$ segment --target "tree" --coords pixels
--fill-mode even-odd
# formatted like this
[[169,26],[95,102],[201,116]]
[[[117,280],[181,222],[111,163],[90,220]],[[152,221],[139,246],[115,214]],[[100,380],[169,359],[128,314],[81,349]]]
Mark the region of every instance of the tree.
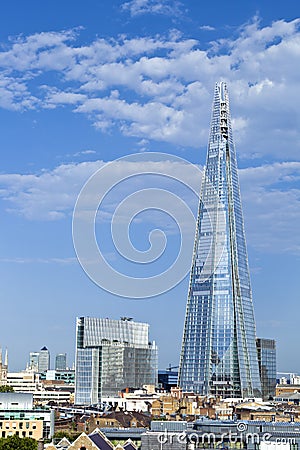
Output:
[[[82,434],[79,432],[73,432],[65,430],[61,430],[56,432],[55,433],[53,437],[55,439],[61,439],[65,437],[66,438],[71,442],[72,442],[80,436]],[[1,450],[1,447],[0,449]]]
[[25,437],[21,438],[17,435],[13,435],[6,438],[0,438],[0,450],[37,450],[37,441],[31,438]]
[[4,385],[0,386],[0,393],[5,393],[14,392],[14,388],[11,386],[7,385]]

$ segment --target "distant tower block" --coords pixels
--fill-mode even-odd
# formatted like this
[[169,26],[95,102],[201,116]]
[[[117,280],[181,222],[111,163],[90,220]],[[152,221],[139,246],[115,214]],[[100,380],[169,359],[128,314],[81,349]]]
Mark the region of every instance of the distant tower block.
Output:
[[55,369],[58,370],[66,370],[67,364],[67,357],[66,353],[60,353],[56,355],[55,362]]
[[0,385],[6,385],[7,383],[8,362],[8,351],[6,348],[4,361],[3,363],[2,352],[2,348],[0,348]]
[[40,373],[44,373],[48,370],[50,369],[50,353],[48,349],[44,346],[40,351],[39,353],[38,362],[38,372]]

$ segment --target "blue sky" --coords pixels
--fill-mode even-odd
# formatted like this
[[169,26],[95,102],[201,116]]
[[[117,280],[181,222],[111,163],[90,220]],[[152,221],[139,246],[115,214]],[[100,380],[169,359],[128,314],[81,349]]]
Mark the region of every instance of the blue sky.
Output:
[[[126,315],[150,323],[151,336],[160,346],[160,368],[178,364],[187,292],[187,277],[172,290],[154,298],[139,300],[119,298],[102,290],[88,278],[77,261],[72,240],[72,212],[79,192],[90,176],[105,163],[135,153],[146,155],[150,152],[165,152],[200,165],[204,164],[214,83],[221,79],[227,81],[230,95],[234,135],[238,157],[258,336],[277,339],[279,370],[300,372],[298,341],[300,222],[300,137],[298,100],[300,93],[300,32],[297,1],[247,1],[240,8],[235,1],[220,2],[135,0],[128,1],[88,0],[84,2],[58,1],[13,1],[3,3],[0,20],[0,128],[1,163],[0,178],[1,238],[1,289],[0,344],[9,349],[11,370],[24,368],[30,352],[46,345],[52,353],[67,351],[70,365],[74,356],[75,316],[86,315],[117,318]],[[153,273],[164,269],[174,257],[174,249],[178,243],[178,231],[169,216],[158,213],[137,217],[130,232],[134,244],[142,251],[148,247],[148,233],[154,228],[164,228],[171,246]],[[107,258],[115,268],[132,274],[132,270],[105,240]],[[109,219],[100,216],[97,226],[99,240],[103,230],[109,231]],[[135,179],[125,192],[151,185],[151,181]],[[195,199],[176,187],[175,192],[195,206]],[[106,213],[121,197],[119,192],[106,205]],[[120,169],[120,176],[126,176],[128,168],[125,163]],[[148,269],[136,264],[143,277]],[[166,170],[166,161],[161,161],[160,171]],[[155,186],[166,187],[161,179]]]

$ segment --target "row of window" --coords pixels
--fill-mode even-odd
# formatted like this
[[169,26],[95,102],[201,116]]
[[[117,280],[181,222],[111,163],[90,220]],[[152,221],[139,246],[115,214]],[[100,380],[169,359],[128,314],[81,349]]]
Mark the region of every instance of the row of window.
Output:
[[[26,429],[33,428],[31,429],[36,429],[36,423],[30,423],[29,421],[27,422],[18,422],[18,425],[17,422],[13,422],[11,425],[9,422],[0,422],[0,428],[4,428],[8,429],[11,428],[15,429],[18,427],[19,429],[23,429],[25,423],[25,427]],[[30,426],[31,424],[31,428]]]
[[22,437],[31,437],[33,436],[33,432],[31,431],[25,432],[27,431],[14,431],[16,432],[8,431],[2,431],[1,433],[1,437],[4,438],[14,435],[16,435]]

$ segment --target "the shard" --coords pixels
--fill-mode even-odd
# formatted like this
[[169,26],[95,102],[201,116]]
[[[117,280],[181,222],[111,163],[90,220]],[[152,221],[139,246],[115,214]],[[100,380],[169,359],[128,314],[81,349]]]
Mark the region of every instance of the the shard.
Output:
[[185,391],[191,391],[204,395],[220,395],[224,397],[261,397],[261,390],[256,343],[256,332],[243,219],[236,156],[232,134],[228,94],[225,82],[218,82],[215,89],[206,164],[201,189],[198,217],[185,320],[179,371],[179,385]]

